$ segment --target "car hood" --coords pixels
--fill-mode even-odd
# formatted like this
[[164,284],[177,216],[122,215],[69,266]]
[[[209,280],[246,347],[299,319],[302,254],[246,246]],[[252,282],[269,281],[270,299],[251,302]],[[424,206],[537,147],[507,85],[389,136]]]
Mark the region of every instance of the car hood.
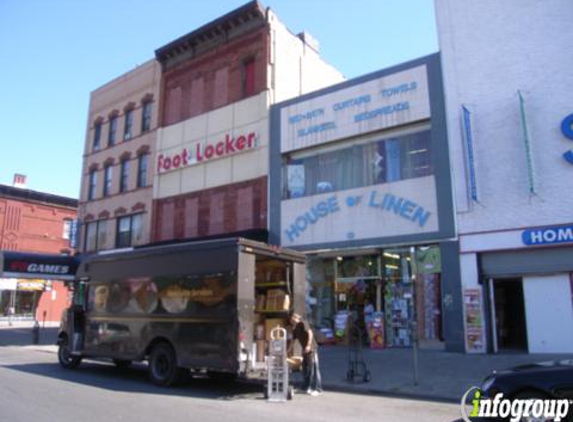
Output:
[[499,375],[509,374],[513,374],[527,372],[534,372],[551,370],[558,369],[569,369],[573,370],[573,359],[565,359],[561,360],[547,361],[535,363],[521,365],[508,369],[497,371],[494,372]]

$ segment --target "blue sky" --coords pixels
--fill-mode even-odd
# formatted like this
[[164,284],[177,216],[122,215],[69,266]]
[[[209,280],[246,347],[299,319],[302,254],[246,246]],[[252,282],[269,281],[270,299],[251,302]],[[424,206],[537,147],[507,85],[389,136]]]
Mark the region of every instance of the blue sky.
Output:
[[[78,198],[81,167],[90,91],[152,58],[156,49],[175,39],[244,4],[247,0],[146,0],[92,0],[0,0],[0,184],[11,185],[14,172],[28,175],[28,188]],[[438,51],[433,0],[266,0],[261,4],[271,8],[294,34],[306,30],[318,40],[323,58],[340,70],[348,79]]]

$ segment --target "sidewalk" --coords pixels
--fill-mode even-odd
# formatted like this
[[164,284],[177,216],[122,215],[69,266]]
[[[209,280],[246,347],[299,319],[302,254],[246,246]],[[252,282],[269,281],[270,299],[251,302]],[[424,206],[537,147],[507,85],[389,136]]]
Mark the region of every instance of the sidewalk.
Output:
[[33,347],[46,346],[53,346],[55,352],[56,348],[55,345],[57,338],[59,323],[46,323],[44,328],[43,324],[40,324],[39,339],[39,345],[32,345],[32,333],[33,321],[13,321],[12,326],[9,326],[7,322],[0,321],[0,347],[7,346],[29,346]]
[[324,389],[361,393],[369,393],[416,397],[419,398],[459,402],[464,393],[472,386],[480,386],[484,378],[493,370],[500,370],[528,363],[568,358],[572,355],[526,354],[475,355],[448,352],[437,350],[418,350],[418,359],[419,384],[414,386],[413,356],[411,349],[387,349],[379,350],[363,349],[363,355],[372,377],[370,382],[364,383],[358,380],[349,383],[345,380],[348,364],[347,348],[340,346],[322,346],[319,353]]
[[[30,320],[13,320],[11,324],[7,319],[0,319],[0,330],[4,329],[23,328],[27,328],[31,329],[35,323]],[[59,327],[60,323],[58,322],[39,322],[40,328],[48,328]]]

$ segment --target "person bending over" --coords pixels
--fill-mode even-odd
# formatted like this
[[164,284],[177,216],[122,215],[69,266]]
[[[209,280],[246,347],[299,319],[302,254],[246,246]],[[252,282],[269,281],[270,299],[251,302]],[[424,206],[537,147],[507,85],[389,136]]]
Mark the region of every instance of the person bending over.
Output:
[[321,395],[322,391],[321,375],[319,367],[318,350],[318,346],[314,337],[312,330],[309,325],[299,314],[291,313],[289,316],[289,322],[293,329],[293,339],[299,342],[303,350],[302,373],[303,371],[303,391],[313,396]]

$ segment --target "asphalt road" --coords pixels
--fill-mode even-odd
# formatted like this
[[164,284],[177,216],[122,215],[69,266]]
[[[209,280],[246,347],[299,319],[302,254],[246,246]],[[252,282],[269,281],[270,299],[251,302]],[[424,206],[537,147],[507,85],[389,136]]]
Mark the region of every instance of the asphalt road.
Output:
[[155,387],[148,382],[144,364],[121,370],[108,363],[85,361],[78,370],[66,370],[59,367],[53,346],[11,346],[0,347],[0,422],[119,422],[130,421],[153,422],[226,421],[232,422],[294,421],[361,421],[394,422],[398,421],[449,422],[460,420],[459,406],[454,404],[342,393],[326,392],[320,397],[296,395],[293,401],[285,403],[267,403],[263,398],[261,386],[235,382],[192,379],[179,387],[166,389]]

